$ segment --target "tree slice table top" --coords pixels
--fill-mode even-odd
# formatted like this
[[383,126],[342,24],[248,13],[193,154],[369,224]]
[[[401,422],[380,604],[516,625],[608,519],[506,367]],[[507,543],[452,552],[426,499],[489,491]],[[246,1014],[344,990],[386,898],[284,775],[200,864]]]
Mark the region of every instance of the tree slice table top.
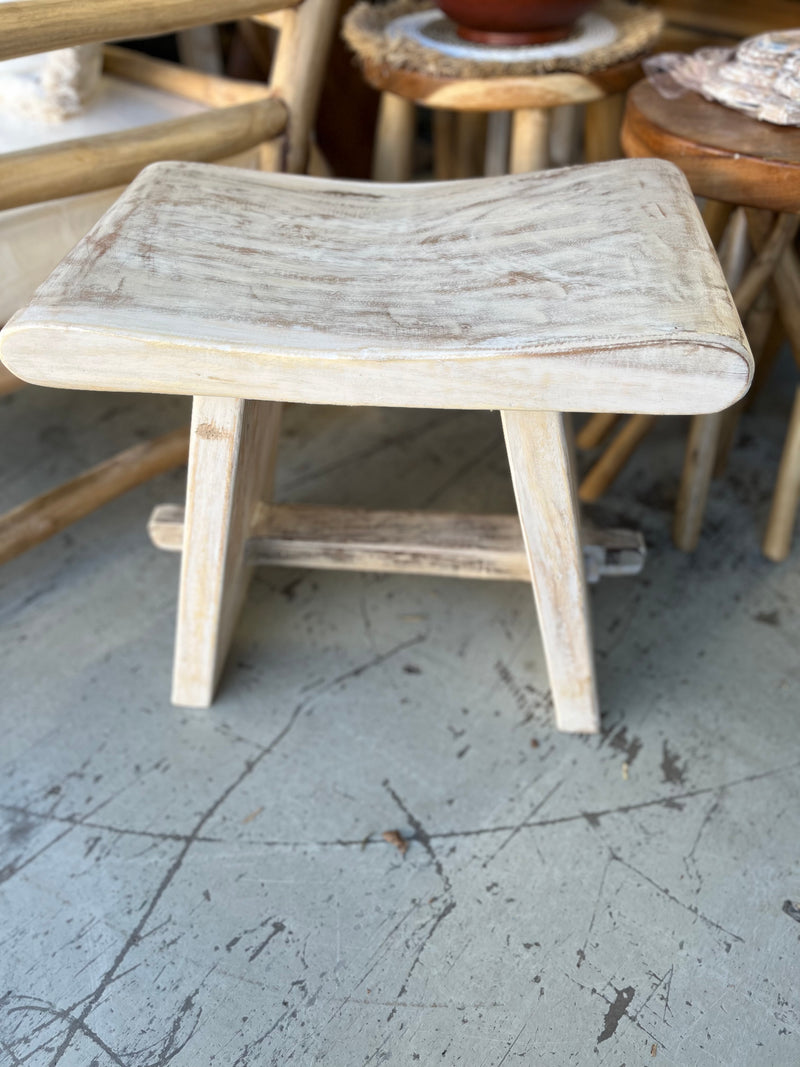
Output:
[[689,92],[676,99],[665,99],[649,82],[641,82],[629,92],[622,134],[623,147],[629,156],[662,158],[674,162],[683,170],[696,194],[737,204],[784,212],[800,212],[800,128],[779,126],[751,118],[735,110],[705,99],[697,93]]
[[343,36],[357,56],[367,81],[376,88],[433,108],[486,111],[543,108],[592,102],[626,90],[641,77],[640,60],[653,46],[663,27],[663,15],[645,6],[631,7],[616,0],[603,0],[577,21],[573,34],[565,41],[536,46],[496,47],[461,41],[454,25],[426,0],[396,0],[386,5],[359,4],[350,11],[343,25]]

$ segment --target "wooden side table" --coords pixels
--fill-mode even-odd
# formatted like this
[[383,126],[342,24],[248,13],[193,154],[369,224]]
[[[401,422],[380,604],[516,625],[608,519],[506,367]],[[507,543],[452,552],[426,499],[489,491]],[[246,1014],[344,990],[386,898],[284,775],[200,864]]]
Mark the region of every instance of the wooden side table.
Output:
[[[459,42],[446,20],[420,2],[418,18],[434,17],[430,31],[416,27],[407,14],[392,18],[393,4],[383,17],[354,8],[345,24],[345,36],[357,56],[367,82],[382,93],[377,129],[373,178],[385,181],[403,181],[411,178],[416,106],[433,109],[435,133],[446,126],[445,115],[455,111],[468,131],[482,115],[489,115],[487,155],[489,173],[517,173],[545,168],[549,161],[548,145],[551,117],[555,108],[587,105],[587,161],[595,162],[618,157],[623,94],[641,75],[639,59],[656,40],[664,20],[656,12],[630,9],[614,0],[605,0],[586,27],[584,52],[559,60],[522,62],[512,60],[518,49],[495,50]],[[504,143],[502,119],[511,113],[510,148]],[[442,177],[467,177],[457,165]],[[591,41],[605,41],[602,47],[593,46]]]
[[[747,208],[749,237],[757,255],[733,293],[738,311],[744,320],[768,285],[773,285],[780,319],[800,363],[800,265],[792,246],[800,210],[800,129],[762,122],[688,92],[676,100],[663,98],[651,84],[643,81],[629,93],[622,133],[622,145],[630,157],[656,157],[672,161],[682,169],[696,195],[708,198],[708,218],[719,237],[733,205]],[[682,550],[693,551],[698,542],[722,429],[737,416],[735,412],[695,417],[690,433],[674,524],[674,541]],[[797,509],[789,507],[785,494],[792,492],[794,465],[788,463],[786,478],[778,482],[778,496],[764,550],[772,559],[788,552],[787,520]],[[651,424],[633,417],[622,432],[634,446]],[[584,499],[594,499],[594,484],[581,494]],[[619,470],[619,463],[606,464],[606,474]]]

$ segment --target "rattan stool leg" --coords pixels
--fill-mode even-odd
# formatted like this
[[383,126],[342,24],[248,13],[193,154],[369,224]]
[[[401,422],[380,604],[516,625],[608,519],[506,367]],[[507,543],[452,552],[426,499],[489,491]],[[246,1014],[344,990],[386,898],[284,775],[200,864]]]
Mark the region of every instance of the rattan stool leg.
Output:
[[181,706],[206,707],[211,703],[251,573],[243,552],[257,504],[270,493],[280,424],[281,404],[212,397],[195,397],[193,410],[172,694],[173,703]]
[[553,698],[556,723],[560,731],[594,733],[600,728],[588,603],[579,522],[578,507],[563,416],[555,412],[502,411],[502,416],[507,450],[530,569]]

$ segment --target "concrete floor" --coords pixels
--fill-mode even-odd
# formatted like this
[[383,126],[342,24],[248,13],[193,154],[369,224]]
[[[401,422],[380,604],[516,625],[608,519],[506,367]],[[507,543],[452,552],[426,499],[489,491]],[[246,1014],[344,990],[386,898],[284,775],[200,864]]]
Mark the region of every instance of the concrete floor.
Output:
[[[150,548],[143,527],[152,504],[182,497],[180,472],[144,487],[0,570],[0,819],[0,1063],[86,1067],[434,1064],[783,1067],[800,1063],[800,914],[784,904],[800,897],[797,814],[800,797],[800,549],[780,568],[762,561],[758,549],[790,394],[766,397],[747,421],[726,482],[715,485],[706,537],[693,559],[674,551],[667,536],[686,423],[664,420],[601,509],[601,517],[640,525],[652,550],[642,577],[604,582],[592,595],[605,730],[600,738],[554,734],[530,590],[523,585],[284,571],[262,571],[252,588],[217,704],[205,713],[171,709],[168,694],[178,559]],[[291,409],[279,475],[282,499],[388,506],[506,510],[512,504],[497,419],[484,414]],[[179,425],[189,408],[175,399],[70,395],[31,389],[1,402],[0,506],[6,508],[141,437]],[[381,835],[394,830],[409,842],[405,856]]]

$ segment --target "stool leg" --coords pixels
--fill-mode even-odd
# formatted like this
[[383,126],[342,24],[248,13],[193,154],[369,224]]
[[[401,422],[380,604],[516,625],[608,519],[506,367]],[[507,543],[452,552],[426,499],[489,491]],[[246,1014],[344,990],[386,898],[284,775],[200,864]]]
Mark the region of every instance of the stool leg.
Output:
[[697,547],[699,540],[716,457],[723,417],[722,413],[693,416],[686,448],[684,464],[673,524],[673,539],[676,546],[684,552],[693,552]]
[[280,422],[281,404],[216,397],[195,397],[193,409],[172,693],[173,704],[191,707],[207,707],[211,703],[237,618],[253,569],[245,564],[244,549],[256,505],[271,491]]
[[[725,421],[723,412],[695,417],[692,423],[677,504],[673,532],[674,543],[683,551],[692,552],[697,547],[721,434]],[[779,265],[798,229],[798,217],[788,214],[779,214],[753,260],[733,289],[733,299],[740,316],[746,318]],[[726,275],[730,285],[732,270],[726,269]]]
[[766,532],[762,546],[762,551],[766,557],[776,562],[786,559],[790,552],[793,530],[800,504],[800,388],[797,389],[789,424],[789,428],[781,461]]
[[373,159],[372,178],[377,181],[408,181],[412,178],[416,114],[415,106],[412,101],[385,91],[381,96],[375,135],[375,143]]
[[637,414],[628,417],[622,429],[588,472],[579,487],[579,497],[582,502],[594,502],[600,499],[613,483],[645,437],[656,423],[657,416]]
[[[771,287],[765,287],[760,294],[745,321],[745,330],[751,349],[754,361],[756,376],[762,362],[772,328],[777,315],[774,298]],[[751,398],[754,388],[754,384],[747,395],[725,411],[723,416],[717,453],[713,473],[713,478],[720,478],[725,475],[730,455],[736,441],[741,416]]]
[[513,117],[509,169],[510,173],[515,174],[546,169],[549,163],[549,111],[543,108],[532,108],[515,110]]
[[525,542],[554,703],[556,726],[562,731],[594,734],[600,728],[590,625],[577,502],[563,417],[559,412],[501,412],[510,468]]

